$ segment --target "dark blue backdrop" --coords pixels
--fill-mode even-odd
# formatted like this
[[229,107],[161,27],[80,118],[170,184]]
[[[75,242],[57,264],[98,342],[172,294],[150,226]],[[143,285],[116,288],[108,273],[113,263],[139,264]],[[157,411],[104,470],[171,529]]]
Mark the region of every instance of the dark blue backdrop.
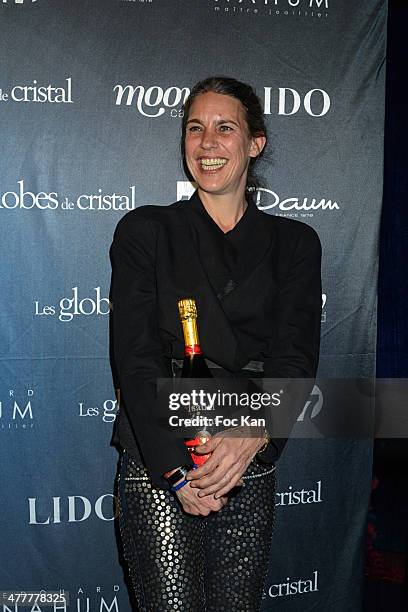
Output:
[[[408,378],[408,276],[405,269],[408,259],[408,153],[406,143],[408,139],[408,101],[406,93],[406,74],[408,62],[408,42],[406,34],[408,23],[408,5],[400,0],[390,0],[388,17],[387,64],[385,130],[384,190],[380,232],[380,255],[378,289],[378,316],[377,377],[382,378]],[[376,440],[374,447],[373,489],[369,517],[368,544],[366,566],[366,575],[365,612],[405,612],[408,608],[408,494],[406,468],[408,461],[408,443],[405,438],[399,439]]]

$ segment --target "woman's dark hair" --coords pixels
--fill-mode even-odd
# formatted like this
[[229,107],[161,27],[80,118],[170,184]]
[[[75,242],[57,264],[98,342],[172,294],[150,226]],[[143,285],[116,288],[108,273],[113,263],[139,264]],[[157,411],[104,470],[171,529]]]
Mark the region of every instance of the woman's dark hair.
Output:
[[[230,77],[220,76],[213,76],[198,82],[192,89],[183,106],[182,134],[181,139],[181,151],[184,170],[189,180],[194,180],[188,169],[185,156],[185,147],[186,127],[191,106],[195,98],[203,93],[212,92],[233,97],[239,100],[244,108],[246,121],[250,135],[254,137],[263,135],[268,138],[261,101],[251,86]],[[260,186],[260,180],[254,171],[254,167],[258,160],[265,155],[266,144],[260,154],[256,157],[250,159],[248,170],[246,189],[249,191],[253,191]]]

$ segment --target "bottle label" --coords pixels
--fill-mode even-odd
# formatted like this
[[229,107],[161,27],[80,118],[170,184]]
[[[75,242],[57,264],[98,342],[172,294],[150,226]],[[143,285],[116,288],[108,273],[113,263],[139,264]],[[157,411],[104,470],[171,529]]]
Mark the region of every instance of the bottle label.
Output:
[[184,342],[186,347],[192,347],[199,346],[199,340],[197,327],[197,323],[196,319],[186,319],[182,321],[183,332],[184,338]]

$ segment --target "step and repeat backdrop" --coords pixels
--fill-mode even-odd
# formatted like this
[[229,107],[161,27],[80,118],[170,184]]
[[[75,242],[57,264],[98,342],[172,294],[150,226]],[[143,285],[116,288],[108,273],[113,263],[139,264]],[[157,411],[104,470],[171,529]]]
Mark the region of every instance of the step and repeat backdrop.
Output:
[[[267,213],[297,219],[317,229],[323,245],[322,339],[319,377],[372,377],[375,371],[376,301],[379,223],[381,210],[384,85],[387,5],[385,0],[139,0],[128,1],[4,0],[0,5],[0,118],[1,126],[0,223],[1,256],[0,281],[1,313],[0,425],[2,548],[0,591],[68,591],[71,610],[129,612],[131,608],[118,549],[113,488],[119,453],[110,443],[117,408],[109,361],[109,250],[115,225],[126,212],[146,203],[164,205],[190,196],[194,188],[184,177],[179,151],[181,106],[194,82],[216,73],[231,76],[252,84],[262,100],[269,129],[272,154],[262,168],[264,187],[257,192],[257,205]],[[359,610],[366,515],[371,481],[371,442],[367,440],[290,440],[278,464],[277,522],[262,610],[341,612]],[[318,382],[299,419],[312,422],[321,411],[331,411]],[[23,607],[9,600],[2,609],[17,611]],[[53,609],[65,609],[64,603],[54,602]]]

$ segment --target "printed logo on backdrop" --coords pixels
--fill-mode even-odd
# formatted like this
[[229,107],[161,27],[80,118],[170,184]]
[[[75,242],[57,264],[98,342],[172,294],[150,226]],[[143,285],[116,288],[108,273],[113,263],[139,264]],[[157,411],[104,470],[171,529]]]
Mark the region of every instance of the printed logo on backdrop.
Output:
[[[102,586],[96,586],[92,589],[88,587],[78,587],[73,591],[70,592],[70,602],[71,610],[76,610],[77,612],[94,610],[100,612],[120,612],[120,608],[118,598],[118,592],[120,596],[120,586],[115,584],[110,588],[105,584]],[[127,593],[124,591],[124,596],[126,609],[128,609],[128,602]]]
[[296,194],[289,196],[280,194],[271,189],[265,188],[258,188],[256,195],[256,203],[259,209],[263,211],[271,210],[275,215],[296,218],[312,218],[316,213],[333,214],[340,210],[340,206],[336,200],[329,197],[321,197],[320,195],[308,196],[304,196]]
[[0,210],[29,210],[33,209],[38,210],[55,210],[60,209],[66,211],[70,210],[93,211],[128,211],[136,208],[136,186],[129,186],[128,193],[116,194],[118,193],[104,193],[100,187],[95,194],[82,194],[75,196],[61,196],[56,192],[33,192],[28,188],[25,187],[23,178],[17,182],[18,187],[0,194]]
[[64,322],[71,322],[74,318],[79,316],[108,315],[111,307],[108,297],[101,297],[101,287],[94,287],[91,296],[81,293],[78,287],[73,287],[70,297],[63,297],[59,300],[58,305],[52,304],[45,304],[39,300],[34,300],[34,316],[52,317],[57,316],[59,321]]
[[[270,189],[264,188],[258,188],[256,195],[256,204],[260,210],[265,211],[270,210],[274,214],[280,216],[308,218],[313,217],[316,212],[325,214],[336,213],[340,208],[338,202],[329,198],[301,196],[289,197],[283,196]],[[177,181],[177,200],[185,199],[189,199],[195,190],[195,184],[188,181]]]
[[18,5],[27,4],[25,5],[37,2],[37,0],[2,0],[3,3],[16,4]]
[[[47,525],[65,523],[77,523],[96,518],[103,521],[113,521],[118,515],[118,509],[116,497],[110,492],[91,499],[82,495],[53,496],[49,498],[28,497],[28,521],[30,525]],[[277,507],[322,503],[322,481],[318,480],[308,488],[296,489],[290,484],[287,489],[276,493]]]
[[[179,118],[183,116],[183,111],[181,107],[190,94],[190,89],[186,87],[171,86],[167,88],[157,85],[148,85],[121,83],[113,86],[114,102],[115,106],[132,106],[140,115],[150,118],[156,118],[167,114],[174,118]],[[314,88],[309,90],[299,91],[291,87],[279,87],[263,86],[263,102],[264,114],[269,115],[293,116],[299,114],[316,118],[324,117],[329,112],[331,104],[330,94],[321,88]]]
[[327,312],[326,307],[327,299],[327,295],[328,294],[324,293],[322,295],[322,309],[321,322],[324,323],[327,321]]
[[322,20],[327,19],[329,15],[329,0],[207,0],[213,11],[218,15],[222,14],[227,15],[242,15],[279,17],[288,18],[312,18]]
[[322,502],[322,481],[320,480],[314,483],[310,488],[295,489],[291,484],[284,490],[276,493],[275,496],[277,501],[275,505],[278,507],[298,505],[302,505],[320,503]]
[[35,79],[29,84],[16,84],[6,89],[0,88],[0,102],[44,103],[61,104],[69,104],[74,103],[72,97],[72,78],[70,77],[65,79],[64,85],[58,84],[44,83],[40,83]]
[[313,388],[309,398],[306,402],[304,407],[297,419],[297,422],[303,422],[308,419],[312,420],[321,412],[323,405],[323,394],[320,388],[315,384]]
[[33,389],[8,389],[6,393],[1,396],[0,405],[0,430],[28,430],[33,428],[35,420],[35,394]]
[[90,406],[83,402],[78,402],[78,410],[79,408],[78,417],[87,419],[90,418],[96,419],[95,418],[101,419],[104,423],[111,423],[115,421],[118,409],[118,404],[117,400],[107,399],[99,406]]
[[44,525],[74,523],[80,523],[90,519],[96,519],[104,521],[113,521],[118,515],[118,507],[117,498],[111,493],[107,493],[91,499],[82,495],[55,496],[47,498],[43,497],[31,497],[27,498],[28,506],[28,521],[30,525]]
[[183,113],[181,108],[190,93],[190,89],[186,87],[181,88],[176,86],[171,86],[166,89],[157,85],[151,85],[148,86],[127,84],[116,84],[113,88],[115,106],[133,106],[143,117],[159,117],[166,113],[173,117],[182,117]]
[[316,569],[309,577],[297,578],[294,579],[287,576],[285,582],[278,583],[270,585],[263,594],[263,600],[267,597],[273,598],[290,596],[291,595],[299,595],[312,592],[318,592],[318,572]]

